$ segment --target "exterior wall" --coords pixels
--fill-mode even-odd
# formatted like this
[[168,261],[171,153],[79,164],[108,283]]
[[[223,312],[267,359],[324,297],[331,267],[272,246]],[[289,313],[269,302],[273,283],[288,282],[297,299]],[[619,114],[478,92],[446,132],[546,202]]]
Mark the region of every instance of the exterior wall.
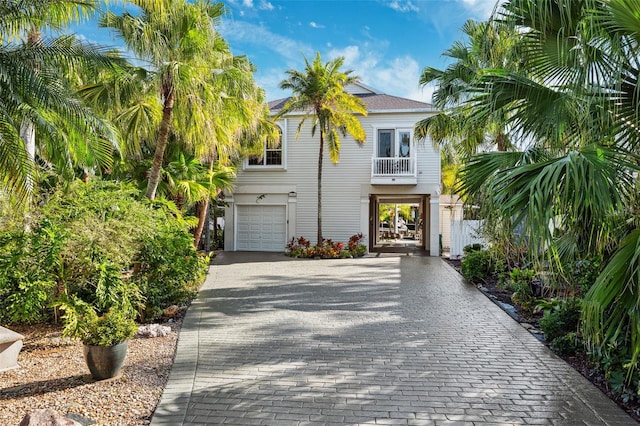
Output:
[[[375,136],[378,128],[413,128],[415,122],[425,117],[425,112],[413,113],[373,113],[360,119],[366,134],[366,142],[360,146],[349,136],[341,138],[340,161],[336,164],[332,163],[325,148],[322,185],[323,197],[322,209],[323,237],[346,242],[351,235],[361,232],[368,237],[369,194],[391,194],[395,195],[412,194],[431,195],[431,205],[430,230],[431,254],[437,255],[439,222],[437,201],[440,185],[440,157],[429,141],[414,143],[413,149],[418,158],[418,185],[371,185],[371,160],[375,153]],[[230,223],[234,218],[235,204],[260,203],[286,203],[288,207],[288,238],[303,236],[315,243],[317,232],[317,171],[319,135],[311,136],[310,126],[306,124],[301,130],[299,137],[295,139],[299,118],[292,117],[281,121],[284,135],[286,166],[278,169],[250,169],[246,167],[238,173],[235,191],[226,199],[230,203],[226,210],[225,250],[234,250],[234,224]]]

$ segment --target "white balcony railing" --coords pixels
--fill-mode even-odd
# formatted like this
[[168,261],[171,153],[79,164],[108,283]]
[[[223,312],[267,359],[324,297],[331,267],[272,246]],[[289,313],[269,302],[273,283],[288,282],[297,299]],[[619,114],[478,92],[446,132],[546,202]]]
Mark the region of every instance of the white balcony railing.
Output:
[[416,164],[415,157],[374,157],[372,160],[372,177],[414,177],[417,175],[416,170],[417,169]]

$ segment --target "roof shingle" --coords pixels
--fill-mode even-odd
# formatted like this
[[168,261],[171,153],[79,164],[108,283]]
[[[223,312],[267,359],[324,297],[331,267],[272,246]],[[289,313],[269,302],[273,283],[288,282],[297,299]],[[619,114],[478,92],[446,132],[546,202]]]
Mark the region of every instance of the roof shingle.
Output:
[[[380,111],[391,110],[395,111],[410,110],[431,110],[434,108],[431,104],[404,98],[384,94],[374,93],[368,93],[366,94],[357,94],[356,96],[363,100],[368,111]],[[268,103],[270,111],[275,112],[281,110],[289,98],[282,98]]]

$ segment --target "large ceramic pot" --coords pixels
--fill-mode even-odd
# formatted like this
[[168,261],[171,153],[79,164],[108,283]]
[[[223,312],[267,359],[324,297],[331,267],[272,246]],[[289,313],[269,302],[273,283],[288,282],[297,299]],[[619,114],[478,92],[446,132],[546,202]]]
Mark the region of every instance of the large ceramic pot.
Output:
[[115,377],[119,374],[126,355],[127,345],[127,340],[119,344],[111,346],[98,346],[84,345],[84,354],[85,360],[93,378],[97,380],[101,380]]

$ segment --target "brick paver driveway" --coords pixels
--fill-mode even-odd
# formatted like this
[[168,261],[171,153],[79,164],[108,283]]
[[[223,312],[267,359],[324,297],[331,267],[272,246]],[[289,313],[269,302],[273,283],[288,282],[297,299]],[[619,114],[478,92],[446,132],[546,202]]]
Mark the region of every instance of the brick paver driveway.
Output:
[[215,263],[201,293],[188,312],[179,340],[177,356],[166,388],[152,424],[274,424],[596,424],[627,425],[636,423],[472,286],[465,283],[454,270],[437,257],[387,256],[345,260],[293,260],[277,254],[224,253]]

